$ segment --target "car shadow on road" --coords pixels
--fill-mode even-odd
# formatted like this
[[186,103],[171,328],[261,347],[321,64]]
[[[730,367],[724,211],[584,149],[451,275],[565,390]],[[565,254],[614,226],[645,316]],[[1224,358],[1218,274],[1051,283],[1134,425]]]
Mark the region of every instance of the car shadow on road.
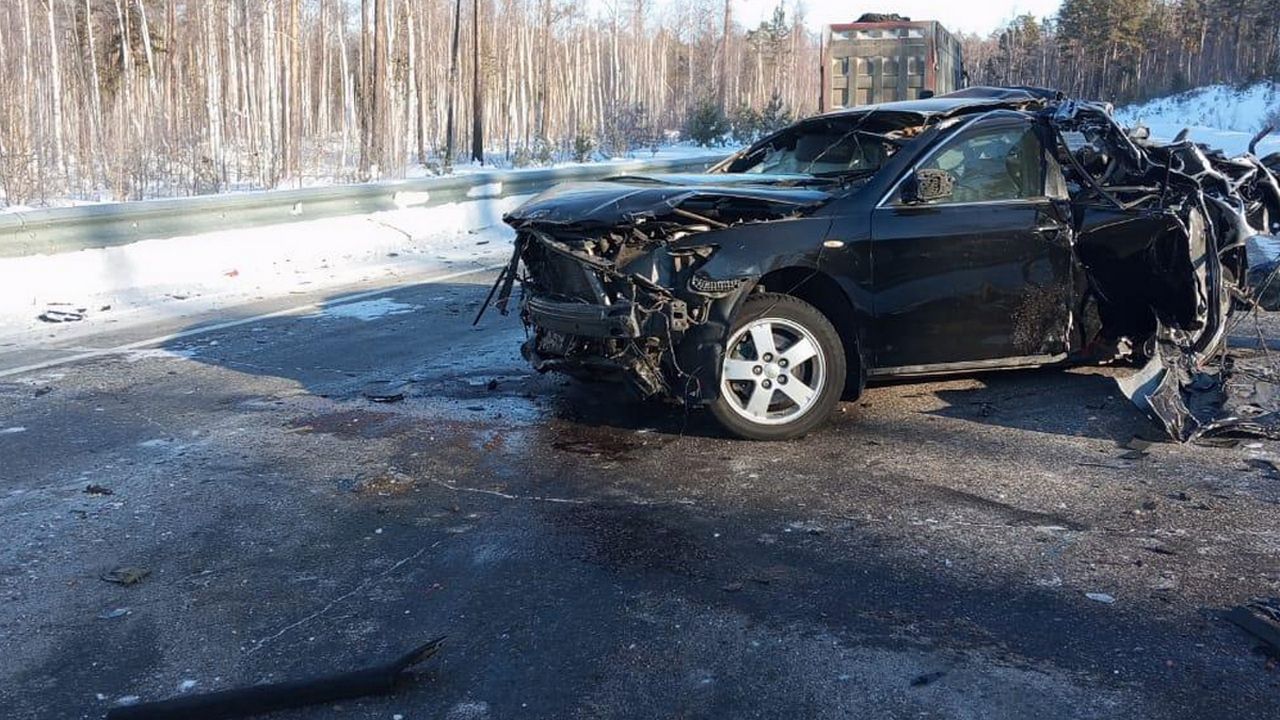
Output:
[[1136,436],[1155,441],[1164,440],[1159,428],[1121,393],[1113,378],[1092,368],[1073,370],[1045,368],[1041,369],[1012,370],[958,377],[951,380],[969,380],[960,387],[948,387],[948,383],[922,385],[920,391],[933,393],[945,407],[929,411],[933,415],[1013,429],[1067,436],[1109,440],[1122,445]]
[[[434,403],[433,412],[445,418],[470,419],[516,414],[558,419],[587,428],[604,427],[669,435],[724,439],[730,437],[705,410],[640,397],[623,383],[585,382],[532,371],[518,352],[526,334],[514,314],[503,316],[491,308],[477,325],[471,324],[488,288],[482,279],[408,286],[374,297],[351,300],[344,296],[320,303],[314,311],[255,320],[244,325],[171,341],[165,347],[197,361],[244,373],[274,376],[298,383],[308,394],[364,402],[384,391]],[[925,379],[878,381],[858,401],[841,406],[845,414],[865,403],[910,405],[913,398],[934,397],[943,406],[922,411],[941,417],[1035,432],[1102,439],[1122,444],[1137,435],[1159,440],[1158,430],[1120,393],[1112,378],[1093,370],[1036,369]]]

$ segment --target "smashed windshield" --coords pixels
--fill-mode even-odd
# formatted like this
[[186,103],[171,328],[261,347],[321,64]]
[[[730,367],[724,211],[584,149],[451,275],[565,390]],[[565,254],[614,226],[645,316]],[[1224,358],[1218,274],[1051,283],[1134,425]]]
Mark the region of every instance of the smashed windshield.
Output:
[[818,176],[857,175],[874,173],[897,151],[901,140],[869,129],[868,115],[859,115],[816,119],[796,125],[750,148],[724,169],[731,173],[774,174],[794,174]]

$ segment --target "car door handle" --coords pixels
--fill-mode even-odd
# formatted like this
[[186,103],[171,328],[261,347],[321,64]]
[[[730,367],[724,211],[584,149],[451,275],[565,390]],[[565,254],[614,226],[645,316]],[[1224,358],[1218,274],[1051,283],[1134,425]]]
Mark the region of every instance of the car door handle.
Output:
[[1035,227],[1035,232],[1049,239],[1054,239],[1065,230],[1067,229],[1065,225],[1057,223],[1044,223]]

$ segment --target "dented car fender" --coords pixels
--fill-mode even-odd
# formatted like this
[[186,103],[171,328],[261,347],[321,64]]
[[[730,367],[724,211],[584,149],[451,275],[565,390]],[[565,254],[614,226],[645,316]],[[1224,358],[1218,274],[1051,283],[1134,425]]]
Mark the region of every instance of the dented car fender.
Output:
[[[698,395],[685,398],[704,404],[715,400],[718,395],[717,374],[733,319],[750,293],[764,290],[792,293],[809,279],[821,276],[841,286],[842,299],[856,316],[870,317],[869,295],[847,280],[869,270],[855,267],[866,257],[863,243],[853,247],[832,239],[833,216],[815,215],[789,218],[769,223],[749,224],[689,236],[671,246],[674,251],[696,246],[714,247],[713,254],[695,271],[689,290],[710,300],[705,321],[690,329],[676,351],[681,367],[697,377]],[[733,284],[731,291],[709,292],[698,288],[699,280],[709,287],[719,282],[723,288]],[[854,331],[858,333],[865,323],[857,323]]]

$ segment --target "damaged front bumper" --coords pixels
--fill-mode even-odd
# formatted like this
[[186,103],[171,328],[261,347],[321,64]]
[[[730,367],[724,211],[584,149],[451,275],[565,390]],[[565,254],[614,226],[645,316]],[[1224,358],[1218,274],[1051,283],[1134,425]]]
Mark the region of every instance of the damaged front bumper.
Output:
[[547,232],[528,228],[520,230],[516,251],[528,274],[521,277],[520,317],[531,333],[521,349],[522,354],[539,372],[558,371],[585,380],[626,381],[643,395],[696,403],[713,399],[704,389],[715,388],[714,375],[703,369],[718,367],[718,353],[732,298],[745,283],[703,280],[703,285],[692,282],[694,267],[712,251],[701,247],[674,251],[662,244],[630,262],[627,271],[619,270],[614,263],[573,246]]

